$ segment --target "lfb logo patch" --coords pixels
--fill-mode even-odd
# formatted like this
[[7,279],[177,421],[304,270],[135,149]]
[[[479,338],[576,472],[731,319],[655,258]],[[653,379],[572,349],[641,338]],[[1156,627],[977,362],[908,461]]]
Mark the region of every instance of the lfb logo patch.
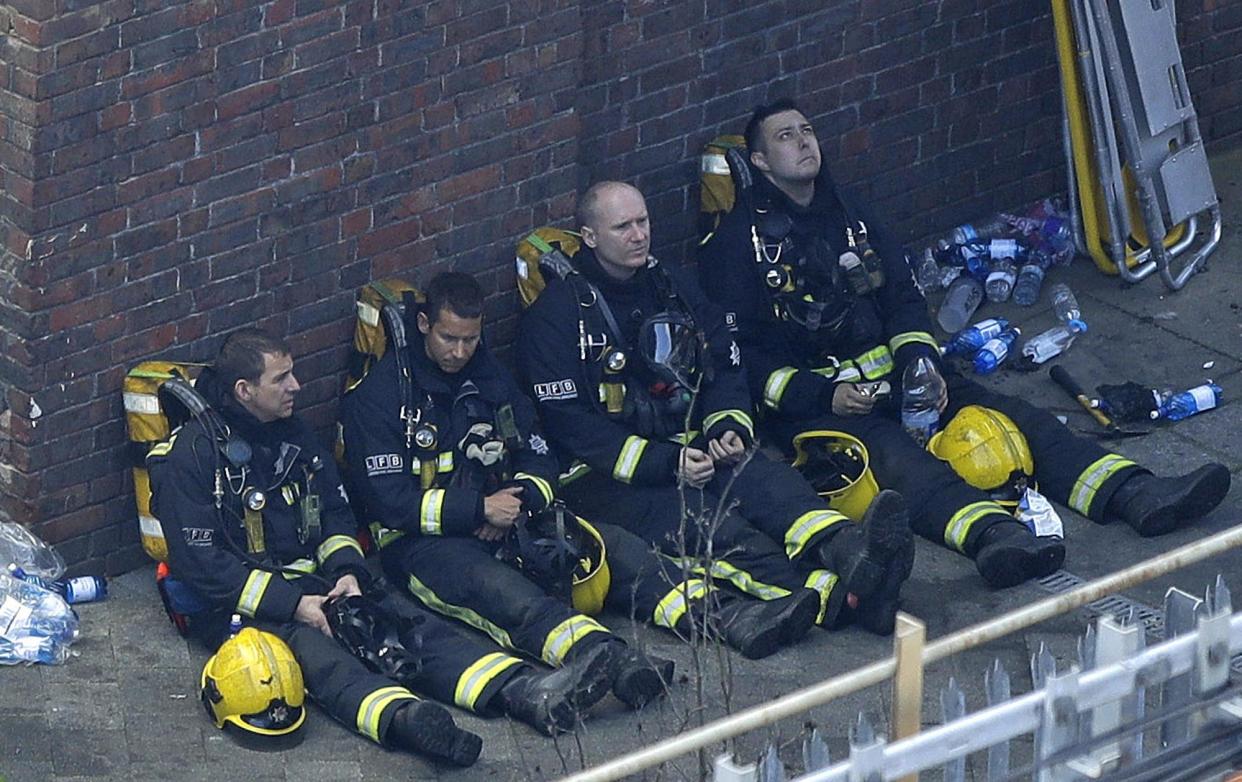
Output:
[[534,391],[537,398],[542,401],[574,399],[578,396],[576,385],[573,380],[568,379],[534,384]]
[[392,454],[379,454],[366,457],[365,462],[366,469],[368,476],[401,473],[403,465],[403,459],[401,455],[396,453]]

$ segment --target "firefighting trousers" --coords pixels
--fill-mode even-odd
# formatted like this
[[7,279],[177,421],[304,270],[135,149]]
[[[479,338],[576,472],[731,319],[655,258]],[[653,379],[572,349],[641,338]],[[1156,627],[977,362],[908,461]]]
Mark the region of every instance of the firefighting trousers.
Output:
[[800,588],[816,589],[825,607],[838,576],[801,557],[821,540],[833,524],[850,522],[842,515],[830,510],[795,470],[757,454],[740,470],[721,470],[703,490],[670,486],[631,486],[591,471],[562,488],[561,493],[568,503],[587,519],[619,526],[671,557],[692,559],[701,572],[709,568],[714,581],[726,582],[746,594],[766,600],[783,597]]
[[[812,430],[838,430],[857,437],[868,449],[871,468],[880,487],[900,491],[909,505],[913,530],[926,538],[973,557],[979,535],[992,524],[1013,518],[1004,507],[991,500],[988,494],[967,484],[944,462],[917,445],[902,429],[897,409],[891,409],[860,416],[841,416],[829,413],[810,420],[795,421],[773,416],[763,422],[768,433],[788,451],[796,433]],[[942,426],[966,405],[978,405],[998,410],[1011,418],[1028,440],[1040,493],[1099,523],[1105,522],[1105,507],[1116,488],[1142,468],[1130,460],[1101,448],[1095,441],[1074,434],[1051,414],[1021,399],[995,393],[953,371],[947,371],[948,406],[941,416]]]
[[[408,683],[401,684],[372,671],[335,640],[313,627],[296,621],[280,622],[255,621],[248,624],[284,639],[300,665],[307,692],[330,716],[380,744],[397,709],[418,698],[415,693],[486,715],[500,714],[500,700],[494,698],[510,678],[530,664],[505,652],[487,640],[419,608],[401,596],[389,594],[382,599],[383,607],[410,619],[414,627],[401,638],[408,652],[416,655],[421,665]],[[196,624],[194,636],[214,649],[210,642],[224,637],[218,622]]]
[[474,627],[490,636],[496,643],[556,666],[599,643],[618,639],[598,621],[575,610],[567,599],[549,594],[515,567],[496,558],[497,545],[470,537],[441,537],[406,535],[383,547],[381,557],[388,580],[403,587],[426,608]]

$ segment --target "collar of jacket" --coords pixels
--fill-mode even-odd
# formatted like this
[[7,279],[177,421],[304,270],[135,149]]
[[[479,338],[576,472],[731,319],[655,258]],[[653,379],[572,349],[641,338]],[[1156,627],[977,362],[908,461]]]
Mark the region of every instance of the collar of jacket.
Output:
[[784,211],[793,218],[817,213],[828,214],[834,211],[842,211],[843,207],[838,190],[827,165],[823,163],[815,182],[815,192],[811,203],[806,208],[796,203],[759,171],[753,170],[757,204]]
[[611,276],[604,270],[593,249],[584,244],[572,259],[576,269],[605,295],[612,293],[624,295],[643,290],[652,271],[654,260],[649,257],[648,264],[626,280],[619,280]]

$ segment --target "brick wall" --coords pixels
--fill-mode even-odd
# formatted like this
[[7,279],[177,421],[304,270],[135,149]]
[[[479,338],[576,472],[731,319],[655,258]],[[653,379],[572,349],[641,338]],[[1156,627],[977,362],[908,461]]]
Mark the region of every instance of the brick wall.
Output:
[[[512,241],[530,227],[567,217],[577,188],[600,176],[634,180],[650,195],[658,252],[676,258],[688,247],[696,215],[697,150],[718,131],[738,129],[753,102],[799,94],[821,130],[836,174],[874,200],[907,239],[1062,187],[1058,99],[1047,4],[1039,1],[807,0],[436,0],[432,2],[299,0],[10,0],[0,14],[0,407],[0,499],[8,513],[57,545],[77,570],[118,572],[141,562],[129,485],[119,389],[124,370],[146,356],[209,359],[222,332],[254,320],[290,335],[298,353],[302,410],[325,434],[332,420],[357,287],[370,278],[399,274],[420,279],[448,264],[479,274],[492,294],[490,336],[498,346],[511,340],[516,306],[510,269]],[[1205,135],[1220,145],[1242,140],[1242,8],[1225,0],[1194,0],[1178,5],[1181,41]]]

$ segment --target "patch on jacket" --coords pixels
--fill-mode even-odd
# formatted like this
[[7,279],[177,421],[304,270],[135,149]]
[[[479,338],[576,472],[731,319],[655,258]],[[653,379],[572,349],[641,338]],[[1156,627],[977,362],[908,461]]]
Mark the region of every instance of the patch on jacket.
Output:
[[534,384],[534,391],[537,398],[542,401],[576,399],[578,395],[576,384],[572,379],[568,379]]
[[183,529],[183,535],[188,546],[195,546],[208,547],[212,545],[213,539],[213,529],[209,528],[201,528],[189,527]]
[[367,456],[365,460],[366,471],[368,476],[395,474],[402,472],[403,466],[403,459],[401,454],[380,454]]
[[545,439],[539,435],[533,433],[529,435],[528,444],[530,449],[537,454],[546,456],[549,452],[549,448]]

